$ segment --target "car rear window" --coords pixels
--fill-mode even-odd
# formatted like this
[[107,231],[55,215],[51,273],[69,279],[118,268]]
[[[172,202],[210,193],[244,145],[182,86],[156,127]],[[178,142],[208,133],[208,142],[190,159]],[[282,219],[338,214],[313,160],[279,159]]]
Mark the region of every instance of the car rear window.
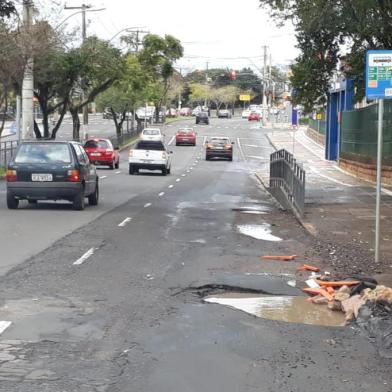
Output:
[[140,141],[136,144],[135,149],[138,150],[156,150],[161,151],[165,150],[165,147],[162,142],[144,141]]
[[208,115],[208,114],[204,112],[201,112],[197,115],[200,117],[207,117]]
[[99,141],[94,140],[90,140],[85,143],[84,148],[108,148],[110,147],[108,142],[104,140],[97,140]]
[[228,144],[230,143],[228,139],[211,139],[211,141],[209,141],[213,144]]
[[67,144],[53,143],[29,143],[21,145],[14,159],[15,163],[71,163],[71,157],[69,148]]
[[143,134],[146,135],[160,135],[160,131],[156,130],[149,130],[147,129],[143,131]]

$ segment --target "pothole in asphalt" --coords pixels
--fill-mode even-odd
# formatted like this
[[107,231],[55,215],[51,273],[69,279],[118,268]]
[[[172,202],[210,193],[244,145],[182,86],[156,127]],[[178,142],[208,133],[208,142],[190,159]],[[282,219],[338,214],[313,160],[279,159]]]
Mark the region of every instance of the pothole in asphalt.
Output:
[[313,304],[307,301],[305,297],[297,296],[272,296],[256,294],[242,293],[226,293],[205,297],[203,301],[208,303],[224,305],[247,313],[258,317],[271,320],[310,325],[339,327],[344,326],[345,320],[344,314],[340,312],[333,312],[326,307]]
[[237,226],[240,233],[251,237],[257,239],[266,241],[277,242],[281,241],[283,240],[279,237],[272,235],[271,226],[270,224],[266,223],[259,225],[239,225]]

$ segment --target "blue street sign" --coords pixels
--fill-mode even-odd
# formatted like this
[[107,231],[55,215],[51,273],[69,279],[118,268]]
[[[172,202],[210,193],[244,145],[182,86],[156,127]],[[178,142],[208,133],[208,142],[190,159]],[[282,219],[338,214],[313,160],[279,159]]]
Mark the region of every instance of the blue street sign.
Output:
[[372,50],[367,52],[366,59],[366,97],[369,99],[392,99],[392,50]]

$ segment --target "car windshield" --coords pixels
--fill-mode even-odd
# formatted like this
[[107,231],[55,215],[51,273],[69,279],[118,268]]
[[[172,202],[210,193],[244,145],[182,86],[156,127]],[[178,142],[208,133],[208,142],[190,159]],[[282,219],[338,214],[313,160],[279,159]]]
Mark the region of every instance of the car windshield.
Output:
[[160,135],[160,131],[159,130],[147,129],[142,132],[144,133],[142,134],[151,136],[156,135]]
[[193,130],[191,129],[182,129],[178,131],[180,134],[188,134],[193,133]]
[[22,144],[19,149],[15,158],[15,163],[59,163],[57,162],[66,163],[71,163],[71,157],[69,148],[67,144],[53,143],[28,143],[26,144]]
[[203,112],[201,112],[197,115],[200,117],[207,117],[208,116],[207,113]]
[[214,139],[211,139],[210,143],[215,144],[228,144],[230,143],[228,139],[218,138]]
[[107,149],[105,148],[110,148],[110,146],[108,142],[104,140],[90,140],[85,143],[84,148],[102,148]]
[[162,142],[143,141],[139,141],[135,147],[136,150],[153,150],[164,151],[165,149],[165,147]]

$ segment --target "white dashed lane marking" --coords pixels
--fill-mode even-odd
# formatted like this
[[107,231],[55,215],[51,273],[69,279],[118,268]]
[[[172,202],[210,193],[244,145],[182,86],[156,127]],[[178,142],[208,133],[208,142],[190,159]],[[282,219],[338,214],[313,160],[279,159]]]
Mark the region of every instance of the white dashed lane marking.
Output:
[[0,321],[0,336],[12,323],[11,321]]
[[91,248],[83,255],[77,260],[72,264],[75,265],[81,265],[83,263],[90,257],[94,254],[94,248]]
[[144,206],[144,208],[147,208],[151,206],[151,203],[146,203]]
[[168,145],[171,145],[173,142],[175,138],[175,136],[173,136],[168,143]]
[[174,187],[174,185],[169,185],[168,188],[170,189]]
[[107,178],[107,176],[105,175],[103,176],[98,177],[101,179]]
[[115,174],[120,174],[121,172],[122,171],[119,171],[115,172]]
[[161,192],[161,194],[160,192],[158,196],[161,197],[165,194],[165,192]]
[[182,180],[179,178],[175,180],[177,181],[175,182],[180,182]]
[[133,219],[130,217],[128,217],[126,218],[119,224],[118,223],[118,227],[123,227]]

